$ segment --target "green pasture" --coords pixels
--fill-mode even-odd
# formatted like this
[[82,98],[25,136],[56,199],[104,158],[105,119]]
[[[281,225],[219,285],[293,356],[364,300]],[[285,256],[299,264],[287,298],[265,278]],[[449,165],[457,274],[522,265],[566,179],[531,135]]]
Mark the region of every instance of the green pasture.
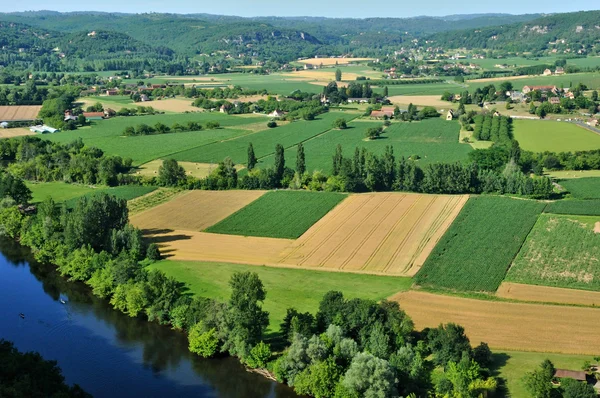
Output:
[[265,237],[295,239],[299,237],[345,198],[345,194],[326,192],[294,191],[271,191],[225,219],[207,229],[207,232],[236,235]]
[[[389,96],[406,95],[414,96],[415,95],[441,95],[446,91],[458,93],[470,89],[463,85],[457,83],[450,82],[446,83],[416,84],[387,85]],[[376,92],[381,93],[382,91],[381,87],[375,90]]]
[[41,202],[51,196],[55,202],[60,203],[65,202],[69,205],[73,205],[80,196],[91,195],[98,193],[107,193],[126,200],[130,200],[154,191],[157,187],[135,185],[127,186],[110,187],[100,186],[89,186],[78,184],[70,184],[62,182],[26,182],[27,185],[32,192],[33,197],[32,202],[37,203]]
[[600,234],[594,232],[595,225],[600,222],[600,216],[580,216],[543,214],[539,218],[513,263],[507,275],[507,280],[512,282],[559,287],[592,290],[600,290]]
[[556,214],[579,215],[600,216],[600,200],[562,200],[560,201],[552,202],[547,205],[544,211],[546,213]]
[[559,184],[569,191],[569,192],[574,198],[581,199],[600,199],[600,178],[594,177],[589,177],[585,178],[581,178],[564,180],[559,181]]
[[191,294],[226,301],[230,295],[229,279],[234,272],[257,272],[266,289],[266,298],[263,308],[269,312],[270,328],[272,332],[277,332],[288,308],[294,308],[302,312],[309,312],[316,314],[320,302],[324,294],[332,290],[342,292],[345,297],[379,300],[389,297],[398,292],[408,290],[412,282],[410,278],[381,276],[295,269],[220,263],[173,261],[168,260],[152,264],[151,268],[162,270],[168,275],[185,284]]
[[[404,122],[394,123],[385,129],[381,137],[374,140],[366,140],[365,134],[369,128],[382,126],[382,121],[366,121],[360,120],[349,123],[349,129],[339,130],[334,129],[303,143],[308,171],[319,170],[329,174],[332,170],[332,158],[339,143],[342,147],[344,157],[352,157],[356,148],[365,148],[369,151],[380,155],[384,153],[386,146],[391,145],[397,158],[419,155],[418,165],[441,162],[460,162],[466,160],[471,147],[458,142],[459,126],[457,122],[448,122],[441,119],[430,119],[412,123]],[[295,167],[297,152],[297,145],[285,151],[286,164]],[[261,166],[272,165],[275,157],[271,155],[261,160]]]
[[[298,121],[256,133],[239,137],[223,142],[216,142],[212,144],[183,151],[173,156],[176,160],[194,162],[215,163],[221,161],[226,157],[230,157],[237,164],[247,164],[247,151],[249,143],[252,143],[257,158],[261,158],[274,153],[276,144],[280,144],[287,148],[298,144],[331,129],[334,121],[340,117],[344,117],[349,120],[357,115],[339,112],[330,112],[317,116],[315,121]],[[262,118],[266,127],[268,119]]]
[[492,292],[496,290],[504,278],[509,267],[546,204],[540,202],[492,196],[482,196],[471,198],[435,247],[416,276],[415,281],[420,285],[427,287],[449,289],[460,291],[483,291]]
[[[248,134],[253,131],[244,129],[244,125],[251,124],[264,121],[266,126],[266,118],[262,117],[233,116],[213,112],[207,113],[170,114],[123,117],[117,117],[106,120],[96,121],[90,126],[71,131],[65,131],[53,134],[42,135],[43,138],[62,143],[68,143],[80,138],[88,145],[100,148],[107,154],[120,156],[124,158],[132,158],[134,165],[139,165],[155,159],[164,158],[182,151]],[[152,126],[159,122],[171,127],[175,123],[185,124],[190,121],[194,121],[204,125],[209,121],[218,121],[221,125],[220,129],[141,136],[125,137],[121,135],[127,126],[136,126],[143,123]]]
[[[520,90],[525,86],[530,86],[534,85],[538,86],[543,85],[552,85],[558,88],[565,88],[574,87],[581,83],[586,85],[591,90],[600,88],[600,72],[594,72],[592,73],[577,73],[560,75],[546,76],[534,76],[526,78],[508,78],[491,82],[487,81],[480,82],[474,81],[468,83],[468,89],[471,93],[478,88],[482,88],[491,84],[497,86],[506,81],[511,81],[515,90]],[[455,90],[454,92],[459,92]]]
[[600,149],[600,134],[595,133],[577,125],[567,122],[561,122],[541,120],[513,120],[513,127],[514,137],[519,143],[522,149],[537,152],[551,151],[554,152],[562,152],[583,151],[595,149]]

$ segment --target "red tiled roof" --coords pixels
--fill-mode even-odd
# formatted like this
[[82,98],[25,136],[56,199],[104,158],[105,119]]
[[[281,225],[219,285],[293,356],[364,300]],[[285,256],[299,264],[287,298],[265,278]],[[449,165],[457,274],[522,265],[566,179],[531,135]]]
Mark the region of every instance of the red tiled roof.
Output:
[[104,113],[102,112],[83,112],[83,115],[86,117],[103,117],[104,115]]
[[586,381],[587,379],[587,374],[583,371],[576,371],[561,369],[556,369],[555,375],[553,375],[557,378],[569,378],[574,379],[580,381]]

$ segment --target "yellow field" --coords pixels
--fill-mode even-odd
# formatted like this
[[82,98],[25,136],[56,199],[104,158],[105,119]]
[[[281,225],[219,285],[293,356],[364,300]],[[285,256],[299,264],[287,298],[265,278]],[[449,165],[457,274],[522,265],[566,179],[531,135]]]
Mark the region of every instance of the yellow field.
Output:
[[[335,70],[334,68],[326,70],[304,70],[288,73],[282,75],[293,78],[297,78],[300,80],[316,80],[323,81],[328,83],[335,80]],[[355,81],[359,74],[353,73],[344,73],[342,70],[342,80],[349,81]]]
[[446,101],[442,101],[440,95],[415,95],[411,96],[401,95],[388,97],[389,99],[394,105],[398,105],[407,106],[412,103],[414,105],[426,106],[430,106],[438,108],[449,109],[457,107],[459,105]]
[[467,200],[467,196],[442,196],[389,193],[352,195],[319,221],[293,244],[284,254],[280,264],[389,274],[394,275],[414,275]]
[[0,122],[7,121],[28,120],[32,120],[36,119],[41,107],[37,105],[10,105],[8,106],[0,106]]
[[200,231],[220,221],[263,195],[265,191],[232,191],[192,191],[177,197],[173,200],[137,214],[130,218],[131,224],[151,234],[156,231],[169,230]]
[[0,129],[0,139],[3,138],[10,138],[22,136],[34,135],[37,134],[31,131],[27,128],[11,128],[9,129]]
[[[208,163],[200,163],[180,161],[177,163],[183,167],[187,175],[197,178],[206,178],[219,165]],[[159,168],[162,164],[164,160],[158,159],[141,165],[135,172],[136,175],[146,176],[150,177],[157,176]],[[238,172],[246,167],[242,165],[236,165],[235,167]]]
[[524,75],[520,76],[508,76],[504,77],[488,78],[481,79],[467,80],[467,83],[492,82],[496,82],[501,81],[501,82],[511,80],[515,80],[526,79],[534,77],[536,77],[532,75]]
[[308,64],[329,66],[338,64],[339,65],[345,65],[354,62],[369,61],[373,58],[309,58],[309,59],[298,61],[299,63]]
[[[131,220],[134,225],[147,231],[157,242],[163,242],[163,249],[169,252],[173,259],[231,262],[240,262],[248,264],[313,269],[318,268],[333,271],[392,275],[415,275],[433,248],[467,201],[467,196],[420,195],[415,194],[385,193],[351,195],[296,240],[259,238],[203,233],[192,234],[187,231],[199,231],[219,221],[239,208],[241,203],[248,200],[249,191],[229,191],[231,198],[219,197],[216,201],[214,195],[223,193],[196,191],[193,199],[185,195],[158,207],[135,216]],[[227,203],[224,209],[219,209],[219,203]],[[193,204],[208,203],[204,206]]]
[[507,282],[503,282],[495,294],[499,297],[523,301],[562,304],[568,304],[590,306],[600,306],[600,292],[543,286],[531,285]]
[[476,345],[483,341],[488,343],[491,348],[524,351],[552,352],[574,354],[597,354],[600,350],[600,342],[596,320],[600,315],[600,309],[537,304],[504,302],[480,300],[434,294],[416,291],[411,291],[396,294],[391,299],[399,302],[402,309],[406,311],[415,323],[415,328],[436,327],[442,323],[454,322],[463,326],[472,344]]
[[170,99],[155,100],[153,101],[141,102],[134,105],[139,106],[150,106],[157,110],[161,111],[170,112],[180,113],[188,111],[189,112],[197,112],[201,109],[193,106],[192,105],[193,100],[188,98],[168,98]]

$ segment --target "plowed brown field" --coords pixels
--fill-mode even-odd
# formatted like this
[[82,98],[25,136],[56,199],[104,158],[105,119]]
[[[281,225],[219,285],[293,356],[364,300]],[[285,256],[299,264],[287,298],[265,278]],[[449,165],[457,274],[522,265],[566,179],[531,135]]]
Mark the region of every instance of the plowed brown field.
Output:
[[396,275],[414,275],[426,259],[430,252],[457,215],[468,198],[467,196],[454,196],[382,193],[352,195],[315,224],[297,240],[269,239],[202,233],[190,234],[184,231],[200,231],[224,218],[249,202],[251,191],[228,191],[222,192],[196,191],[177,198],[172,201],[131,217],[135,226],[147,230],[173,259],[186,260],[219,261],[311,269],[320,268],[333,271]]
[[552,352],[575,354],[597,354],[600,350],[600,342],[596,320],[600,315],[600,309],[537,304],[500,302],[471,299],[413,291],[396,294],[391,299],[399,302],[400,306],[408,313],[415,323],[416,328],[435,327],[442,323],[454,322],[463,326],[472,343],[476,345],[483,341],[488,343],[492,348],[525,351]]
[[361,271],[394,275],[414,275],[467,200],[467,196],[445,196],[390,193],[352,195],[317,223],[295,242],[286,252],[280,262],[282,264],[352,271]]
[[0,121],[30,120],[36,119],[39,112],[41,110],[41,106],[35,105],[12,105],[10,106],[0,106]]
[[600,292],[543,286],[530,285],[517,283],[503,282],[495,294],[500,297],[523,301],[563,304],[568,304],[592,306],[600,306]]
[[266,191],[232,191],[193,191],[177,197],[173,200],[132,216],[130,221],[135,226],[150,233],[154,230],[169,230],[200,231],[218,222],[262,196]]

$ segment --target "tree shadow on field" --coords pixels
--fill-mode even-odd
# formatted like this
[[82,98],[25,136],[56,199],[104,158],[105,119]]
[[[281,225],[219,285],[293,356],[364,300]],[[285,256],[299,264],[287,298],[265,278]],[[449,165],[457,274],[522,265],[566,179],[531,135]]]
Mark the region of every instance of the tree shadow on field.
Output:
[[183,234],[178,234],[174,235],[154,236],[148,237],[148,241],[159,244],[164,243],[174,242],[175,241],[188,240],[192,239],[192,236]]
[[161,228],[163,229],[157,228],[152,228],[148,229],[143,229],[141,230],[143,235],[147,236],[148,235],[155,235],[168,234],[174,232],[174,230],[173,229]]
[[501,371],[506,365],[511,356],[505,353],[492,353],[492,363],[490,366],[490,370],[491,376],[496,377],[498,381],[498,386],[496,391],[496,396],[501,397],[511,397],[507,387],[505,378],[499,377]]

